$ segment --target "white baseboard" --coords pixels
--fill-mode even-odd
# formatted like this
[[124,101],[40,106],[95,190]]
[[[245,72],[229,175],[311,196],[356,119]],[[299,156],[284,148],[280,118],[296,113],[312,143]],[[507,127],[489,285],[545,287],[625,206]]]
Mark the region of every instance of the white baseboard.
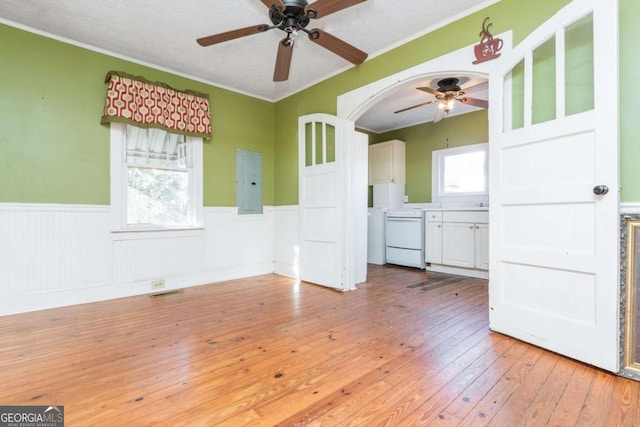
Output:
[[128,283],[106,284],[70,289],[62,289],[33,293],[26,295],[7,295],[0,309],[1,316],[95,302],[113,299],[154,293],[212,284],[232,280],[274,273],[273,263],[264,263],[266,264],[226,270],[201,272],[165,278],[165,288],[152,290],[150,281],[141,281]]
[[489,272],[485,270],[479,270],[463,268],[455,267],[451,266],[437,265],[432,264],[432,265],[425,268],[426,271],[430,271],[463,276],[484,279],[489,279]]
[[0,276],[0,315],[5,315],[151,293],[151,281],[165,279],[165,289],[169,290],[273,273],[295,277],[297,234],[297,206],[265,206],[263,215],[238,215],[236,207],[204,207],[204,228],[196,233],[164,233],[151,239],[141,234],[124,239],[114,239],[110,227],[110,206],[0,203]]
[[279,275],[296,279],[299,279],[297,269],[293,264],[284,263],[280,262],[276,262],[274,268],[274,273]]

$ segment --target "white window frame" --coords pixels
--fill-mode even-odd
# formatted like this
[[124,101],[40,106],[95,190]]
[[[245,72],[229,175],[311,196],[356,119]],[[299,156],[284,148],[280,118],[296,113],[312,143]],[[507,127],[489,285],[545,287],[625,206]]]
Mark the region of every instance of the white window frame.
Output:
[[110,158],[111,188],[110,192],[111,198],[111,229],[113,233],[132,232],[142,232],[147,231],[151,232],[164,231],[199,230],[203,229],[203,147],[202,138],[187,136],[188,140],[192,143],[193,165],[189,172],[190,208],[192,213],[191,224],[177,227],[158,225],[127,224],[127,206],[128,186],[126,158],[126,124],[113,122],[110,125]]
[[[440,204],[445,207],[448,205],[453,206],[457,205],[464,206],[488,206],[489,196],[489,166],[488,143],[482,143],[469,145],[458,147],[432,151],[432,201]],[[483,191],[476,192],[454,193],[444,193],[444,165],[445,159],[449,156],[478,152],[485,151],[485,187]]]

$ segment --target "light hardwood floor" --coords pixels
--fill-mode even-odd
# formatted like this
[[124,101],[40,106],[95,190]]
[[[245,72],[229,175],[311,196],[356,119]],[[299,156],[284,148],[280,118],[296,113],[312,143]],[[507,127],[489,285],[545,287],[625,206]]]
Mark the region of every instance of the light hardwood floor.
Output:
[[409,268],[370,265],[368,282],[354,292],[342,293],[275,275],[269,275],[186,289],[180,294],[155,298],[141,296],[0,318],[0,405],[65,405],[66,426],[401,426],[631,426],[638,425],[640,383],[624,379],[488,330],[487,281],[429,273]]

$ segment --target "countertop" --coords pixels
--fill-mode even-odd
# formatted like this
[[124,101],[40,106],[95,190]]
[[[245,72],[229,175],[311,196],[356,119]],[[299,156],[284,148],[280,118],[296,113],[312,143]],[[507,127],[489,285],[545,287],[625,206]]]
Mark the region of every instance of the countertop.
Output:
[[471,206],[469,207],[453,207],[429,208],[425,208],[422,210],[429,211],[488,211],[489,207],[486,206],[482,207],[475,206]]

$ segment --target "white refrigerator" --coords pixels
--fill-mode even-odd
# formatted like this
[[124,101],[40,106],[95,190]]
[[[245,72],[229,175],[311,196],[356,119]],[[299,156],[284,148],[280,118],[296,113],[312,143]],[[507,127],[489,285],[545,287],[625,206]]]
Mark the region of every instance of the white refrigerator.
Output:
[[385,216],[386,208],[376,207],[368,208],[367,235],[367,263],[382,265],[386,263],[385,250]]

